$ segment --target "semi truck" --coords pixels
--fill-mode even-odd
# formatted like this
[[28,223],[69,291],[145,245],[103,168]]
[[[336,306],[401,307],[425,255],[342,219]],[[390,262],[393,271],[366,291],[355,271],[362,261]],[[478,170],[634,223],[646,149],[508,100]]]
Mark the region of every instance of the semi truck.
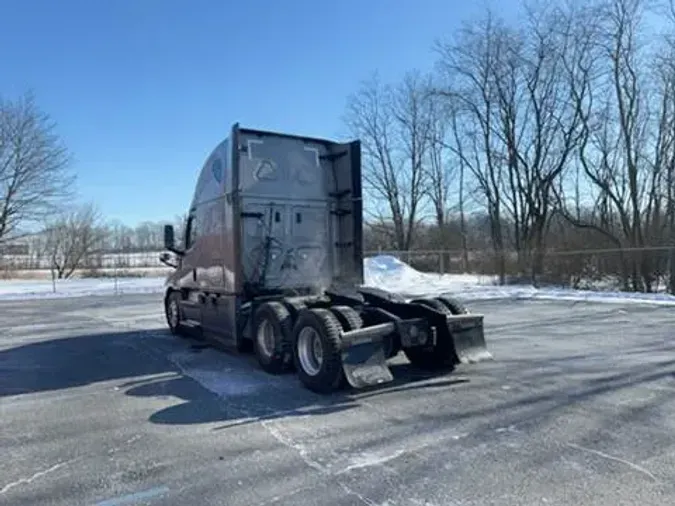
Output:
[[362,163],[360,141],[341,142],[246,128],[233,124],[230,135],[212,150],[199,174],[180,243],[176,242],[173,225],[164,226],[164,247],[160,260],[173,268],[165,283],[164,308],[170,331],[180,335],[198,333],[201,337],[236,353],[254,352],[261,369],[274,375],[295,371],[302,385],[316,393],[329,393],[348,385],[359,388],[386,383],[394,379],[387,361],[402,352],[415,367],[451,371],[458,364],[492,359],[484,340],[483,315],[470,313],[459,300],[447,297],[407,298],[379,287],[364,286]]

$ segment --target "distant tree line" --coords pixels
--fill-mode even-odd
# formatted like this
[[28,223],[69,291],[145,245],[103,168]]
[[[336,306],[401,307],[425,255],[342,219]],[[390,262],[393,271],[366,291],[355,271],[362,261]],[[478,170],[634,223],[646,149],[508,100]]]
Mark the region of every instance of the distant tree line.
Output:
[[[166,222],[143,222],[134,227],[115,222],[105,223],[93,206],[79,206],[69,212],[60,213],[57,219],[51,220],[46,227],[35,233],[23,237],[21,246],[26,248],[14,248],[4,252],[5,266],[15,269],[35,269],[47,266],[52,269],[55,279],[71,277],[78,270],[87,269],[93,272],[107,265],[123,268],[138,267],[158,267],[159,263],[156,253],[163,250],[163,226]],[[173,222],[180,235],[184,227],[184,218],[178,216]],[[140,258],[130,259],[146,252]]]

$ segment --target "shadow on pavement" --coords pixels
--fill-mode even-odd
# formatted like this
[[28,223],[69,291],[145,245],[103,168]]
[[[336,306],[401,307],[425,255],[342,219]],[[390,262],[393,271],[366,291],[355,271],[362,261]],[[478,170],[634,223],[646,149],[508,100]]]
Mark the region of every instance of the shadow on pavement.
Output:
[[[359,399],[394,392],[453,386],[467,380],[451,376],[447,380],[416,370],[407,364],[391,364],[395,380],[383,386],[357,391],[347,389],[330,396],[321,396],[304,389],[294,374],[271,376],[260,370],[253,355],[233,356],[193,339],[180,339],[170,336],[166,330],[152,330],[97,333],[30,343],[0,351],[0,397],[61,390],[112,380],[126,380],[115,386],[128,396],[160,398],[179,402],[159,410],[150,416],[150,421],[159,424],[194,424],[224,421],[224,427],[272,418],[298,415],[338,413],[358,406]],[[203,386],[210,381],[222,385],[225,391],[236,390],[238,382],[255,384],[253,390],[216,395]],[[175,352],[187,361],[187,366],[177,364],[168,356]],[[195,369],[200,373],[209,375],[206,381],[192,379]],[[436,378],[441,381],[429,383]]]
[[[260,371],[252,356],[237,357],[215,350],[193,340],[182,340],[171,337],[163,330],[100,333],[31,343],[0,351],[0,397],[65,389],[118,379],[119,393],[140,398],[167,400],[148,419],[154,424],[175,425],[215,423],[214,431],[263,421],[316,414],[333,415],[360,408],[366,399],[399,394],[391,400],[401,402],[400,395],[427,396],[429,404],[454,387],[452,404],[433,414],[420,414],[418,420],[432,432],[470,418],[485,424],[484,431],[494,430],[494,416],[500,426],[534,427],[567,412],[571,406],[586,405],[614,393],[661,381],[664,389],[648,398],[617,406],[607,424],[620,420],[626,423],[639,419],[656,420],[662,415],[658,409],[675,398],[675,359],[671,359],[673,348],[668,339],[654,339],[621,349],[624,362],[612,361],[613,349],[583,354],[576,350],[559,355],[533,358],[503,357],[482,367],[471,368],[471,381],[462,375],[461,369],[449,375],[425,373],[405,363],[390,363],[395,380],[391,383],[363,390],[346,390],[330,396],[321,396],[305,390],[293,374],[275,377]],[[253,383],[255,388],[238,392],[227,386],[238,382]],[[211,382],[224,388],[217,394],[204,387]],[[184,361],[176,366],[174,352]],[[502,390],[502,385],[509,383],[509,390]]]
[[[172,378],[147,382],[133,387],[126,391],[127,395],[141,397],[156,397],[169,396],[183,401],[153,413],[149,419],[153,423],[175,425],[226,422],[226,427],[236,426],[271,418],[305,415],[311,413],[332,414],[356,407],[355,403],[335,398],[328,398],[323,402],[310,392],[289,392],[280,399],[279,392],[273,389],[239,396],[235,398],[223,398],[205,389],[197,382],[186,376]],[[298,391],[302,388],[298,385]]]
[[135,343],[147,336],[151,336],[162,331],[127,331],[121,332],[98,333],[31,343],[8,349],[0,350],[0,397],[57,390],[82,386],[102,381],[156,374],[174,371],[174,367],[167,361],[159,359],[146,351]]
[[[423,389],[444,388],[466,382],[466,378],[451,377],[440,380],[439,373],[425,373],[415,369],[408,364],[391,364],[395,379],[392,383],[358,391],[348,388],[327,396],[315,394],[305,389],[299,382],[294,374],[279,376],[270,376],[260,370],[252,357],[233,357],[222,353],[223,368],[218,372],[212,371],[220,376],[219,381],[226,383],[229,377],[235,385],[242,376],[248,376],[259,387],[250,392],[217,395],[203,387],[200,383],[187,376],[153,379],[125,384],[127,395],[139,397],[167,397],[184,401],[155,412],[150,418],[151,422],[159,424],[191,424],[225,422],[213,430],[219,430],[261,421],[287,417],[338,413],[359,407],[359,401],[366,398],[389,393]],[[202,346],[192,347],[192,353],[200,354]]]

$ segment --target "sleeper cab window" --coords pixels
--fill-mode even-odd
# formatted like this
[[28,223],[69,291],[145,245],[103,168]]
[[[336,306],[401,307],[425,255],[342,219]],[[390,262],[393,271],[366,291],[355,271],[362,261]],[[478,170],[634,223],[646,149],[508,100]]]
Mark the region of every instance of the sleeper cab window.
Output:
[[186,234],[186,249],[190,249],[194,245],[196,237],[196,220],[194,215],[191,215],[188,219]]

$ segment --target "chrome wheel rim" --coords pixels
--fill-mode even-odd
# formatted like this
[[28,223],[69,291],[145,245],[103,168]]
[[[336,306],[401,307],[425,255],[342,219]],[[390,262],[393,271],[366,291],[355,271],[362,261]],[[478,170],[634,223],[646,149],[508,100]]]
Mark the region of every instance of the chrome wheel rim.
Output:
[[321,339],[319,334],[313,327],[304,327],[298,335],[298,359],[303,370],[310,376],[316,376],[320,371],[323,360],[323,348]]
[[265,318],[260,324],[257,329],[256,338],[259,348],[263,355],[267,357],[271,357],[274,354],[275,344],[274,330],[271,323]]

